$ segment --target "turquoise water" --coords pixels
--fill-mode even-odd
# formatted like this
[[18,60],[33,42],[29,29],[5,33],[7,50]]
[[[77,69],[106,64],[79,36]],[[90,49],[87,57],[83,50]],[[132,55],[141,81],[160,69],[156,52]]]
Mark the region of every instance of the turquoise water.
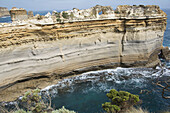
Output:
[[[47,88],[51,90],[45,90],[43,94],[47,94],[47,93],[52,95],[52,105],[56,108],[60,108],[64,106],[69,109],[74,110],[80,113],[94,113],[103,112],[101,105],[103,103],[110,100],[106,97],[106,93],[111,89],[121,90],[128,91],[134,94],[138,94],[143,102],[140,106],[147,109],[151,112],[155,112],[158,113],[163,110],[169,110],[168,106],[170,105],[170,101],[166,100],[161,97],[160,89],[155,85],[151,83],[157,81],[158,77],[162,81],[169,79],[170,79],[170,72],[169,70],[165,68],[163,69],[159,68],[155,69],[147,68],[141,68],[137,69],[129,68],[128,69],[124,68],[118,68],[116,69],[111,69],[107,70],[90,72],[82,74],[82,75],[61,81],[60,83],[50,88]],[[150,93],[147,94],[147,92],[140,94],[141,90],[148,90]]]
[[11,22],[11,17],[9,16],[5,16],[7,17],[1,17],[0,19],[0,23],[11,23],[12,21]]

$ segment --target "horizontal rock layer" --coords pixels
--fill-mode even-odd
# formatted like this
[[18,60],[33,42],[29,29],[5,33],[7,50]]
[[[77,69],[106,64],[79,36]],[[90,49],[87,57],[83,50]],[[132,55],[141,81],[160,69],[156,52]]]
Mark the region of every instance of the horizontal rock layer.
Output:
[[0,7],[0,17],[6,16],[10,16],[8,9],[5,7]]
[[70,75],[78,74],[87,71],[91,70],[95,70],[107,68],[112,68],[120,66],[125,67],[154,67],[160,62],[158,58],[158,54],[162,48],[162,44],[164,32],[166,28],[166,17],[161,18],[133,19],[116,19],[98,20],[78,22],[74,22],[49,25],[25,25],[5,27],[1,27],[0,34],[0,95],[0,101],[8,101],[16,99],[20,95],[29,89],[37,87],[42,88],[48,85],[54,84],[53,80],[54,81],[63,77]]

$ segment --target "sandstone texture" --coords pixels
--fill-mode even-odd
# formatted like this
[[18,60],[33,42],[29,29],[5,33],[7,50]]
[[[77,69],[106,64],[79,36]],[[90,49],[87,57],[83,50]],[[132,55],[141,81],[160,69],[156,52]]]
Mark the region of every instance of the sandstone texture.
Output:
[[[45,16],[38,15],[26,21],[15,22],[11,24],[0,24],[0,74],[0,101],[10,101],[15,99],[26,91],[37,87],[42,88],[46,87],[48,85],[55,84],[56,81],[66,76],[79,74],[87,71],[118,67],[118,66],[125,67],[153,67],[160,63],[158,56],[162,47],[163,38],[166,27],[166,14],[157,6],[120,6],[114,11],[111,7],[101,6],[95,6],[95,7],[81,11],[82,10],[74,9],[69,11],[61,12],[61,14],[54,12]],[[64,12],[71,16],[71,11],[74,17],[64,18],[62,16]],[[103,14],[95,16],[94,15],[90,16],[89,14],[97,14],[102,11]],[[88,18],[83,20],[82,15],[84,15]],[[62,21],[55,21],[58,17]]]
[[27,11],[25,9],[21,8],[19,9],[15,7],[14,7],[10,10],[11,20],[13,21],[17,21],[24,20],[28,19]]
[[10,16],[8,9],[5,7],[0,7],[0,17],[6,16]]
[[28,17],[29,19],[33,17],[34,16],[33,11],[29,11],[28,13]]

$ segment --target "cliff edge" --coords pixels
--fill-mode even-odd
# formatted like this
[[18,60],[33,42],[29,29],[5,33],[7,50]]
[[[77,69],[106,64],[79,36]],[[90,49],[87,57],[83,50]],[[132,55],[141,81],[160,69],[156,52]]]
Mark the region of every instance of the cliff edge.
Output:
[[57,80],[59,80],[67,76],[79,74],[91,70],[98,70],[108,68],[114,68],[119,66],[124,67],[154,67],[160,63],[158,56],[162,47],[163,38],[166,27],[166,14],[157,6],[120,6],[115,10],[109,6],[98,6],[98,5],[89,9],[80,10],[75,8],[73,10],[65,11],[59,13],[54,11],[51,15],[49,12],[46,16],[37,15],[30,18],[22,18],[22,14],[17,13],[21,19],[9,24],[0,24],[0,77],[0,101],[9,101],[14,100],[21,94],[30,89],[38,88],[43,88],[49,85],[55,84]]
[[8,9],[5,7],[0,7],[0,17],[6,16],[10,16]]

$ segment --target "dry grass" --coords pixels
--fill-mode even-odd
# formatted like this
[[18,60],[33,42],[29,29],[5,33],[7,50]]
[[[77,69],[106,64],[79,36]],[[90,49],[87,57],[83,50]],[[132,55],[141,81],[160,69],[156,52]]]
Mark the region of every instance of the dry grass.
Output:
[[140,108],[131,107],[133,108],[131,108],[124,113],[150,113],[148,111],[139,107]]
[[170,113],[170,111],[163,111],[165,112],[160,112],[163,113]]
[[[125,112],[123,113],[151,113],[145,109],[143,109],[140,107],[137,108],[133,107],[131,108]],[[170,113],[170,111],[161,111],[163,112],[159,112],[162,113]],[[153,113],[154,113],[154,112],[153,111]]]

